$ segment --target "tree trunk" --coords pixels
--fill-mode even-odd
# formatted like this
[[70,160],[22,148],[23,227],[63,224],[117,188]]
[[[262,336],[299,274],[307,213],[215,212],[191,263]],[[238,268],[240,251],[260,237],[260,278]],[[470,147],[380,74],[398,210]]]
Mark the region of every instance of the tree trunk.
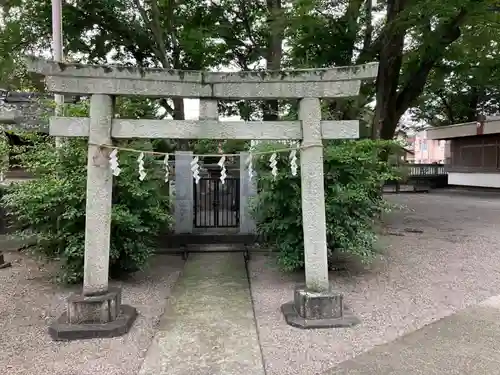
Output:
[[[141,16],[148,28],[152,33],[154,45],[153,49],[158,60],[164,69],[178,69],[180,65],[180,54],[181,48],[175,35],[174,14],[174,9],[177,1],[173,0],[168,2],[167,13],[167,17],[168,23],[166,29],[166,33],[169,39],[172,55],[170,61],[167,51],[167,40],[160,20],[161,12],[159,8],[158,0],[148,0],[147,3],[150,7],[149,12],[139,0],[133,0]],[[172,98],[173,109],[168,103],[166,99],[162,99],[160,103],[172,116],[175,120],[185,120],[184,105],[183,98]],[[189,147],[189,140],[176,140],[178,150],[188,151]]]
[[479,109],[482,94],[483,94],[481,89],[475,86],[472,86],[469,96],[468,106],[466,108],[466,122],[474,122],[477,120],[478,116],[481,113],[478,113],[480,108]]
[[[185,118],[184,103],[182,98],[175,98],[173,99],[172,99],[174,106],[172,115],[174,120],[184,120]],[[177,150],[182,151],[189,151],[190,144],[189,140],[178,139],[176,142],[177,146]]]
[[402,26],[403,22],[396,21],[404,9],[406,0],[389,0],[387,10],[387,31],[383,31],[383,47],[380,52],[379,67],[377,79],[377,103],[372,130],[372,138],[392,139],[398,123],[401,117],[410,107],[423,91],[429,74],[434,66],[442,57],[447,47],[460,37],[461,33],[460,29],[469,11],[464,7],[452,18],[444,21],[426,37],[426,42],[421,46],[419,62],[414,67],[410,67],[405,81],[400,83],[400,72],[402,64],[404,39],[406,29]]
[[[266,68],[269,70],[281,70],[282,48],[282,43],[284,36],[284,27],[285,23],[283,18],[283,14],[281,0],[267,0],[268,20],[267,18],[268,30],[268,36],[266,52]],[[279,105],[278,100],[272,100],[268,101],[265,101],[262,106],[264,121],[276,121],[279,117]]]
[[376,97],[376,107],[372,132],[372,139],[385,138],[387,132],[395,126],[389,139],[392,139],[397,121],[395,110],[400,73],[403,57],[404,38],[406,33],[406,28],[396,24],[400,13],[404,10],[405,4],[405,0],[389,0],[387,4],[387,18],[386,23],[389,30],[384,33],[382,45],[385,47],[381,49],[379,63],[376,86],[377,90]]
[[[368,49],[371,43],[371,37],[373,30],[371,23],[372,0],[349,0],[346,10],[338,22],[344,31],[344,42],[342,45],[342,52],[333,63],[337,66],[347,66],[353,64],[354,53],[358,39],[358,35],[362,26],[362,24],[359,19],[364,2],[364,10],[366,14],[364,21],[363,43],[362,50]],[[364,100],[364,97],[359,96],[354,102],[345,98],[332,99],[328,101],[328,119],[341,120],[350,120],[358,117],[359,113],[360,105]],[[362,95],[364,90],[361,90],[360,95]]]

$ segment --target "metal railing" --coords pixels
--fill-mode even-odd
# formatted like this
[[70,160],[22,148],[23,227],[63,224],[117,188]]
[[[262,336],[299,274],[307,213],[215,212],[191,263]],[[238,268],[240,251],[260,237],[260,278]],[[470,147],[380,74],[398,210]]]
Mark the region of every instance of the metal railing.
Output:
[[409,173],[408,174],[409,177],[442,176],[447,175],[444,164],[412,164],[408,166]]

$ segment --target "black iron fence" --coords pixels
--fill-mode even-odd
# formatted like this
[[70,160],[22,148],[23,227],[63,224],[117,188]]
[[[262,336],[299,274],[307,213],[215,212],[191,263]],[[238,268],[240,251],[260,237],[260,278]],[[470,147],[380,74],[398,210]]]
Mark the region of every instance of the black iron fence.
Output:
[[235,228],[239,226],[239,194],[240,182],[238,178],[227,177],[223,184],[219,177],[205,177],[200,179],[198,183],[194,183],[194,228]]

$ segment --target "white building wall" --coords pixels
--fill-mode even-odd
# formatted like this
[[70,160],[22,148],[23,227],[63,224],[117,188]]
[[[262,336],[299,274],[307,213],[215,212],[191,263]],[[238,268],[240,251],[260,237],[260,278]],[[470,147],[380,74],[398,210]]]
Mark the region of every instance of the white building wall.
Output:
[[496,188],[500,188],[500,173],[466,173],[448,172],[448,184],[451,185],[478,187]]

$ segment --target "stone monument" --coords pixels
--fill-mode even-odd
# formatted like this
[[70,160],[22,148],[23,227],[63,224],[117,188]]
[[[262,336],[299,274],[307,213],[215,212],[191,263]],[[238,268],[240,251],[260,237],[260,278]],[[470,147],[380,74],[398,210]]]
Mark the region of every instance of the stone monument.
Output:
[[[108,276],[112,191],[112,172],[109,165],[109,155],[113,139],[129,138],[202,139],[282,140],[302,140],[300,167],[302,187],[302,207],[305,257],[305,285],[296,289],[294,301],[281,307],[288,324],[303,328],[349,326],[356,322],[344,307],[342,297],[330,287],[328,276],[323,167],[323,139],[356,139],[360,133],[358,120],[340,121],[321,121],[320,99],[358,96],[361,80],[375,78],[377,70],[376,64],[328,69],[310,69],[290,71],[244,72],[221,73],[217,72],[179,71],[111,66],[88,66],[77,64],[63,64],[29,57],[28,70],[45,76],[47,90],[53,93],[68,95],[87,95],[91,97],[90,118],[53,117],[50,121],[50,134],[59,137],[88,137],[87,194],[84,279],[82,292],[68,299],[68,310],[49,330],[54,339],[66,339],[90,337],[107,337],[125,333],[134,321],[137,311],[132,307],[121,304],[121,292],[108,288]],[[164,97],[200,98],[201,120],[152,120],[115,118],[113,111],[114,96],[137,95],[154,98]],[[224,99],[241,100],[300,99],[299,121],[250,121],[218,122],[217,101]]]

